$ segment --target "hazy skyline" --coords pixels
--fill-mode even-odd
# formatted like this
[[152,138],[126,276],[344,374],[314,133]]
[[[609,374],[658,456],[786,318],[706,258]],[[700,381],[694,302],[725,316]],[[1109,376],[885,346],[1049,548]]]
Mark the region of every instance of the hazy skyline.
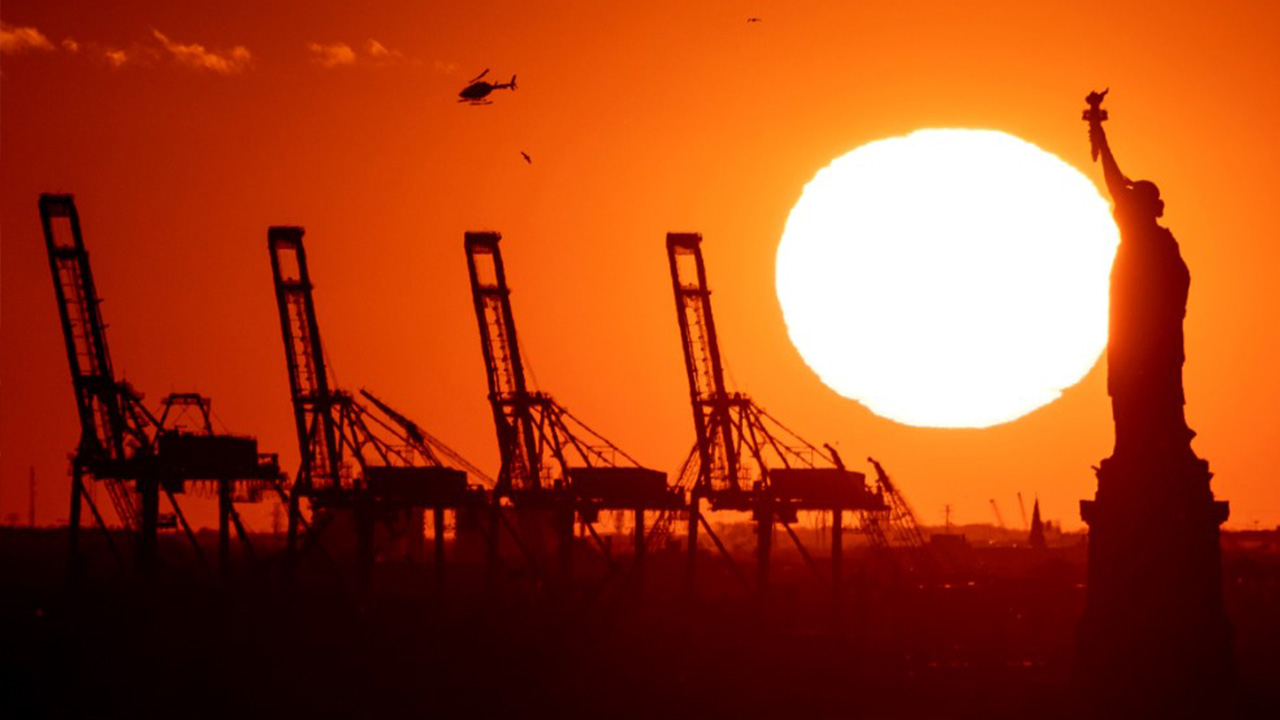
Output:
[[[730,381],[805,437],[835,445],[856,470],[868,454],[884,462],[926,523],[941,524],[946,503],[957,522],[992,522],[989,498],[1017,523],[1016,492],[1070,529],[1081,527],[1076,503],[1096,487],[1091,467],[1111,451],[1112,429],[1103,362],[1057,401],[1015,422],[983,430],[930,430],[897,425],[826,389],[790,345],[774,291],[774,256],[788,212],[813,174],[837,156],[872,140],[927,127],[995,128],[1037,144],[1101,182],[1080,117],[1085,92],[1110,86],[1108,135],[1126,173],[1158,183],[1168,204],[1166,217],[1194,277],[1185,328],[1187,416],[1219,497],[1231,501],[1230,529],[1280,524],[1279,372],[1280,285],[1269,276],[1280,260],[1278,222],[1264,193],[1277,185],[1275,122],[1280,101],[1280,10],[1259,1],[1211,11],[1136,3],[820,3],[798,8],[773,2],[635,5],[479,3],[462,8],[379,2],[350,14],[343,5],[234,2],[206,12],[159,2],[133,2],[109,10],[12,0],[0,12],[5,38],[0,66],[0,390],[0,517],[26,515],[28,466],[39,473],[41,524],[67,517],[66,467],[79,434],[36,205],[40,192],[73,192],[79,207],[117,371],[156,403],[170,391],[202,391],[228,429],[257,436],[292,475],[298,457],[266,247],[268,224],[304,225],[326,351],[340,387],[372,389],[487,471],[498,461],[462,247],[464,230],[501,231],[517,325],[538,385],[645,464],[674,474],[694,435],[662,240],[668,230],[701,232]],[[481,108],[455,102],[458,91],[485,67],[496,80],[519,74],[520,88]],[[269,528],[270,512],[250,511],[258,528]]]

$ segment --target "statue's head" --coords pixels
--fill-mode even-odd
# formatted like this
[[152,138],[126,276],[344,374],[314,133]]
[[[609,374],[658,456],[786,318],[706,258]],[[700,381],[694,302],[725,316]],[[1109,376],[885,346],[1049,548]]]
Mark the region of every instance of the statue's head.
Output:
[[1160,198],[1159,188],[1152,182],[1145,180],[1140,180],[1132,183],[1129,189],[1129,206],[1135,214],[1141,217],[1158,218],[1163,215],[1164,203]]

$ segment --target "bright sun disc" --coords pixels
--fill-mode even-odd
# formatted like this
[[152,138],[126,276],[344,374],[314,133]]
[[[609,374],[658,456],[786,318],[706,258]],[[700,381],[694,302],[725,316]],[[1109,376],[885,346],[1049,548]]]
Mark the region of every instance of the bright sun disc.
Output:
[[1056,399],[1090,370],[1106,345],[1109,271],[1120,238],[1107,203],[1084,175],[1052,154],[1007,133],[985,130],[932,129],[869,143],[833,161],[809,182],[790,214],[777,252],[776,287],[791,340],[807,363],[829,387],[880,415],[908,425],[940,427],[985,427],[1015,419]]

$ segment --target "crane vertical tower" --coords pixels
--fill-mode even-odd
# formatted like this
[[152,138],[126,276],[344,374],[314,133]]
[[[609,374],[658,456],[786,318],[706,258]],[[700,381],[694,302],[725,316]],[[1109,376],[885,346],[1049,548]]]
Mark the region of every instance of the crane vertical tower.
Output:
[[[505,268],[498,244],[501,236],[496,233],[466,233],[465,244],[474,305],[480,327],[481,346],[486,368],[486,377],[501,457],[501,466],[495,490],[499,497],[511,497],[519,493],[535,493],[543,489],[542,454],[533,415],[554,414],[556,408],[548,396],[528,391],[506,280]],[[559,447],[553,447],[553,452],[559,454]]]
[[467,483],[468,472],[482,480],[489,480],[482,472],[416,424],[367,391],[360,392],[380,412],[374,413],[348,392],[332,387],[321,341],[301,226],[276,226],[268,229],[268,242],[301,461],[289,501],[288,546],[291,557],[298,555],[298,541],[304,520],[300,503],[308,502],[315,521],[308,534],[310,543],[316,540],[325,526],[339,516],[350,516],[355,528],[357,568],[362,584],[368,581],[376,556],[375,531],[379,523],[405,536],[411,549],[422,536],[425,508],[433,511],[436,572],[444,572],[444,512],[485,506],[484,488]]
[[838,593],[842,580],[843,511],[881,511],[887,509],[881,494],[869,491],[864,474],[847,470],[833,449],[821,450],[780,424],[746,395],[727,390],[701,248],[701,235],[692,233],[668,233],[666,244],[694,420],[695,446],[686,467],[697,467],[691,474],[687,570],[690,589],[694,580],[700,524],[724,553],[724,548],[701,513],[701,501],[708,500],[711,508],[752,512],[757,534],[757,586],[762,592],[767,585],[774,523],[781,524],[807,560],[809,556],[790,527],[800,509],[832,512],[832,585]]
[[319,497],[339,486],[342,468],[338,442],[338,425],[341,397],[330,391],[312,295],[312,286],[302,239],[304,231],[301,227],[271,227],[269,231],[269,247],[279,315],[281,322],[295,424],[302,459],[289,498],[288,529],[288,547],[292,553],[296,548],[300,520],[299,503],[302,497]]
[[[136,552],[140,568],[149,575],[156,561],[158,529],[173,524],[160,515],[160,495],[165,493],[174,511],[173,522],[181,525],[198,554],[201,550],[174,496],[183,492],[188,481],[214,483],[222,500],[219,511],[220,563],[224,578],[229,571],[229,525],[234,522],[244,543],[249,542],[234,510],[233,499],[257,500],[264,486],[279,483],[280,473],[273,455],[259,455],[255,439],[215,433],[208,421],[208,400],[192,393],[170,395],[164,402],[165,414],[158,419],[142,403],[142,395],[114,376],[96,289],[73,195],[41,194],[39,208],[71,374],[81,433],[72,461],[72,484],[69,537],[73,573],[77,564],[81,506],[87,503],[98,525],[105,530],[106,522],[86,491],[86,476],[103,483],[122,526],[136,532]],[[207,416],[199,433],[189,433],[168,423],[174,404],[199,403]]]
[[[78,213],[72,195],[42,194],[39,203],[42,226],[52,272],[81,430],[80,440],[73,456],[70,520],[70,543],[73,562],[76,557],[82,500],[86,498],[84,477],[92,467],[97,468],[121,523],[128,529],[138,528],[138,502],[124,480],[104,471],[106,467],[126,460],[126,441],[138,448],[148,443],[136,395],[127,385],[116,381],[111,365],[96,287],[83,241]],[[89,500],[91,510],[101,523],[98,511]]]
[[665,473],[645,468],[604,437],[589,428],[547,394],[528,389],[499,242],[502,236],[494,232],[467,232],[464,243],[487,378],[489,395],[502,462],[495,490],[495,503],[506,499],[519,510],[551,512],[559,540],[557,548],[562,575],[567,575],[572,561],[572,535],[575,518],[582,522],[604,549],[592,527],[601,509],[632,510],[636,568],[640,567],[645,549],[645,512],[669,510],[683,506],[683,498],[677,489],[668,488]]

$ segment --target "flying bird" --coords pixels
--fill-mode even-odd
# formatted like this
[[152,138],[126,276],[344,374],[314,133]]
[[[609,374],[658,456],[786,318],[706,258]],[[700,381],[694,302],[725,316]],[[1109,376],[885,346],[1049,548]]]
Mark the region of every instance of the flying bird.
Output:
[[523,151],[519,152],[523,158],[528,164],[532,164],[532,160],[529,154]]

